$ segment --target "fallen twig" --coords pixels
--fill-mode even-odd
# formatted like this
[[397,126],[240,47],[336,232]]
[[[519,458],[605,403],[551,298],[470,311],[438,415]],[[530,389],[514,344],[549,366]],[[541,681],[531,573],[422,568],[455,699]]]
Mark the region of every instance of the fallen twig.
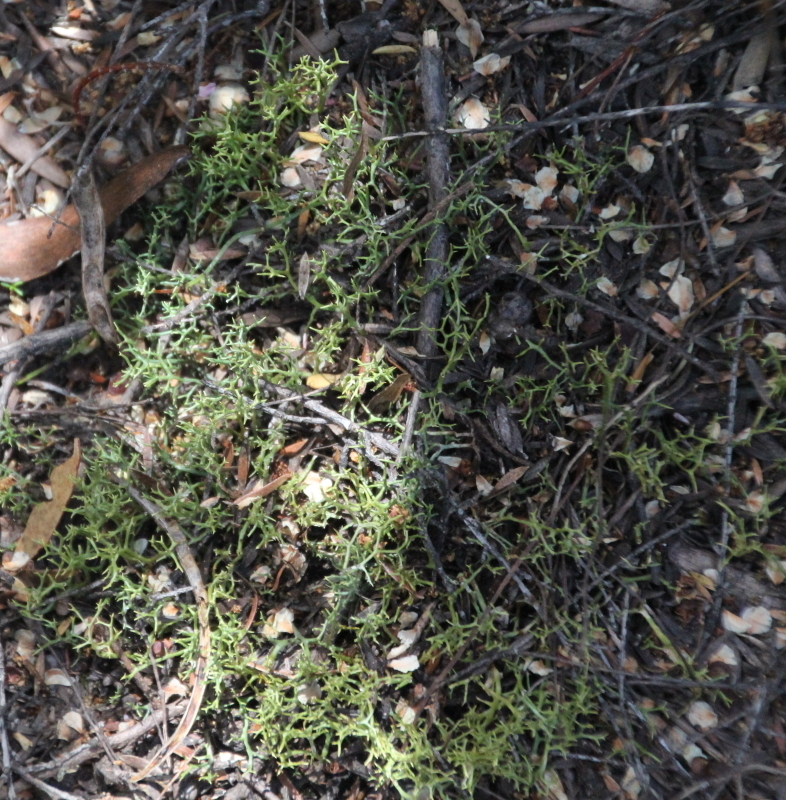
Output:
[[[448,233],[446,224],[436,218],[431,226],[425,257],[423,279],[427,290],[421,300],[419,328],[416,343],[417,350],[422,356],[430,358],[436,355],[438,350],[435,332],[439,324],[444,295],[444,289],[440,282],[445,276],[448,251]],[[423,44],[420,55],[421,77],[421,97],[426,127],[431,131],[443,130],[447,114],[447,95],[442,52],[436,31],[428,30],[423,33]],[[446,196],[449,179],[449,145],[446,135],[437,135],[427,139],[427,171],[429,187],[429,209],[435,211]]]
[[[51,761],[30,766],[27,771],[42,778],[54,776],[63,771],[70,771],[94,757],[103,747],[97,739],[92,740],[62,754]],[[121,750],[144,736],[161,724],[164,717],[164,709],[158,709],[141,722],[124,731],[106,737],[111,747],[116,750]],[[188,706],[188,701],[167,705],[166,715],[170,720],[178,718],[184,714]]]
[[[26,781],[40,790],[54,800],[85,800],[82,796],[76,795],[46,783],[42,780],[34,776],[28,771],[16,763],[12,769]],[[9,774],[9,786],[13,785]]]
[[299,395],[285,388],[261,379],[259,382],[262,387],[279,395],[279,397],[296,401],[302,401],[306,408],[318,414],[327,421],[339,426],[344,430],[362,435],[369,443],[391,456],[398,456],[399,448],[380,434],[367,430],[348,418],[338,413],[319,402]]
[[10,361],[32,357],[70,346],[74,342],[86,335],[93,329],[90,322],[86,320],[81,320],[53,330],[32,334],[10,344],[0,347],[0,364],[4,364]]
[[157,523],[168,535],[175,545],[175,551],[181,567],[191,587],[196,601],[198,622],[198,652],[195,667],[193,688],[184,714],[177,728],[169,739],[144,768],[133,776],[132,780],[137,782],[143,779],[177,748],[190,731],[200,709],[206,686],[206,676],[211,650],[211,635],[207,594],[201,573],[191,552],[186,538],[176,521],[164,517],[157,505],[145,497],[132,486],[126,485],[127,490],[131,496]]

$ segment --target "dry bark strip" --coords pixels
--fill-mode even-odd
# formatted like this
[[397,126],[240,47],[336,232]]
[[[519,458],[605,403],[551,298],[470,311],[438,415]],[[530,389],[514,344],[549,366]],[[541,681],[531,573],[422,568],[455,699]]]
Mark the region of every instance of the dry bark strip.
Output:
[[[421,301],[420,322],[416,343],[417,350],[424,357],[434,357],[438,351],[435,331],[439,325],[444,296],[444,291],[441,282],[445,275],[448,250],[448,232],[445,223],[436,219],[433,225],[426,252],[424,267],[424,279],[427,289]],[[421,95],[426,129],[430,132],[444,131],[447,117],[447,90],[445,84],[443,57],[436,32],[428,29],[424,32],[420,58],[421,74]],[[449,145],[447,137],[444,133],[427,138],[427,172],[429,184],[429,209],[435,210],[446,196],[449,179]]]
[[117,344],[119,340],[115,329],[104,281],[105,231],[104,212],[95,182],[91,164],[87,164],[77,172],[73,182],[72,194],[75,208],[80,219],[81,228],[82,276],[83,293],[89,320],[100,337],[109,344]]
[[148,499],[131,486],[125,486],[133,499],[148,513],[167,534],[174,544],[177,558],[195,597],[197,608],[198,630],[198,651],[195,667],[193,688],[185,711],[177,728],[146,766],[132,777],[133,782],[141,781],[165,759],[175,751],[191,730],[201,706],[206,686],[206,676],[211,650],[211,635],[207,594],[200,570],[191,552],[186,538],[178,524],[173,520],[165,518],[157,505]]

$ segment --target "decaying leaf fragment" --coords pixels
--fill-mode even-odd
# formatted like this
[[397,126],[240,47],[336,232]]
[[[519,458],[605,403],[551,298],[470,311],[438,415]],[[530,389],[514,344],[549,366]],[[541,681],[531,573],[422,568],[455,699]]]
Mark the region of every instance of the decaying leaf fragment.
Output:
[[74,440],[74,449],[71,458],[53,469],[50,478],[52,490],[52,499],[39,504],[32,511],[28,519],[24,532],[16,544],[15,552],[21,552],[32,558],[49,542],[63,514],[71,496],[81,458],[81,450],[79,440]]

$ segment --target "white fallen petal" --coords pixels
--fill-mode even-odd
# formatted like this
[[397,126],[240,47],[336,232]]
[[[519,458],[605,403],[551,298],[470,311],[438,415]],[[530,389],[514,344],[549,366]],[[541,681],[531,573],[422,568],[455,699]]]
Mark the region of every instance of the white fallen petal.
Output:
[[322,695],[321,685],[315,680],[307,684],[300,685],[297,690],[296,698],[303,706],[314,702],[320,699]]
[[692,283],[686,276],[681,275],[673,280],[668,290],[668,295],[671,300],[679,309],[681,318],[686,317],[693,305],[695,298]]
[[71,681],[67,674],[63,670],[54,668],[45,671],[44,680],[45,685],[50,686],[58,685],[67,686],[71,686]]
[[670,279],[681,273],[684,267],[684,261],[678,258],[663,264],[659,269],[660,274]]
[[574,333],[576,333],[579,327],[584,320],[584,318],[580,312],[576,311],[570,311],[565,318],[565,326]]
[[648,519],[652,519],[659,513],[660,509],[660,504],[658,500],[651,500],[645,504],[644,511],[645,509],[645,515]]
[[402,628],[409,628],[415,624],[419,618],[419,613],[412,611],[403,611],[399,616],[398,620]]
[[286,186],[289,189],[294,189],[302,184],[299,173],[294,167],[287,167],[281,174],[279,178],[282,186]]
[[523,205],[525,209],[536,210],[540,210],[547,195],[539,186],[525,185],[527,187],[523,194]]
[[574,185],[566,184],[559,193],[559,197],[564,200],[566,200],[570,203],[575,205],[578,200],[580,195],[579,191]]
[[550,195],[551,193],[556,187],[558,179],[558,174],[557,170],[550,166],[539,169],[535,176],[535,180],[537,185],[546,195]]
[[652,168],[654,161],[654,156],[651,151],[641,145],[636,145],[629,150],[627,154],[627,162],[637,173],[646,173]]
[[650,242],[642,235],[637,237],[632,246],[632,250],[634,254],[638,255],[642,255],[648,253],[652,246]]
[[612,281],[605,277],[603,277],[596,283],[596,288],[603,293],[612,297],[616,297],[618,293],[618,288]]
[[602,219],[610,219],[616,216],[620,213],[621,209],[618,205],[611,203],[601,210],[598,215]]
[[311,143],[297,146],[290,156],[288,161],[293,164],[303,164],[309,162],[315,162],[319,161],[322,155],[323,149],[322,145]]
[[715,650],[709,658],[709,663],[722,663],[733,666],[739,665],[738,659],[734,650],[727,644],[723,644]]
[[786,334],[779,332],[770,332],[762,339],[762,343],[773,348],[780,350],[786,349]]
[[548,667],[542,660],[533,660],[527,667],[528,671],[539,676],[544,677],[552,673],[553,672],[553,668]]
[[744,195],[737,182],[732,180],[729,184],[728,188],[722,199],[723,203],[728,206],[734,206],[739,205],[744,202]]
[[696,701],[690,705],[687,717],[690,723],[703,731],[709,730],[718,726],[718,719],[717,715],[709,704],[703,701]]
[[489,494],[493,491],[493,487],[491,483],[481,475],[475,475],[476,488],[480,495],[485,496]]
[[168,698],[174,696],[184,696],[188,694],[188,687],[181,681],[177,678],[173,676],[162,686],[165,697]]
[[396,715],[400,718],[403,723],[408,725],[414,723],[417,717],[417,714],[415,708],[411,706],[401,699],[397,704],[395,710]]
[[5,571],[12,573],[22,570],[31,560],[29,554],[21,550],[19,551],[7,551],[2,554],[2,566]]
[[460,106],[457,112],[457,121],[467,129],[481,129],[487,127],[490,122],[490,113],[487,107],[477,98],[470,97]]
[[415,655],[411,655],[400,658],[396,658],[390,661],[388,665],[393,670],[404,673],[412,672],[420,667],[418,657]]
[[736,240],[736,232],[722,226],[711,233],[712,242],[714,246],[720,248],[732,246]]
[[481,75],[488,76],[500,71],[507,67],[510,62],[510,56],[501,57],[495,53],[491,53],[473,62],[473,69]]
[[236,105],[244,105],[249,102],[250,98],[248,93],[242,85],[235,83],[229,83],[218,87],[210,94],[209,101],[209,113],[210,117],[215,119],[228,112]]
[[62,721],[72,729],[80,733],[84,731],[84,722],[80,713],[76,711],[72,710],[65,713],[62,718]]
[[17,642],[16,649],[16,654],[25,661],[30,662],[34,656],[36,639],[35,635],[32,631],[25,629],[19,629],[14,635]]
[[721,619],[722,625],[724,629],[733,633],[748,633],[748,623],[739,616],[727,610],[723,610]]
[[704,752],[695,744],[688,744],[682,750],[681,754],[685,761],[689,764],[696,758],[704,758],[705,756]]
[[294,624],[293,626],[294,615],[291,609],[287,608],[282,608],[273,614],[272,626],[275,631],[282,633],[294,633]]
[[761,491],[752,491],[747,495],[745,502],[745,506],[751,513],[758,514],[763,510],[766,504],[766,495]]
[[740,615],[742,619],[747,625],[747,633],[754,635],[764,634],[768,632],[772,625],[772,617],[768,609],[760,606],[746,607]]
[[456,31],[456,38],[463,44],[469,48],[473,60],[477,54],[480,45],[484,40],[484,36],[479,22],[475,19],[469,19],[467,25],[460,25]]
[[659,294],[659,288],[654,282],[648,279],[643,279],[637,288],[636,293],[639,298],[647,300],[656,298]]

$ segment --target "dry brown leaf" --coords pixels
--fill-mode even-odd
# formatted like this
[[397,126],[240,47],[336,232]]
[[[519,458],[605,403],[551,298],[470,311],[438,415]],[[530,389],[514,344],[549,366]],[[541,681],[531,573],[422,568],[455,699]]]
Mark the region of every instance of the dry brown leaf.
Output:
[[602,8],[599,13],[570,13],[574,11],[578,12],[579,8],[574,8],[568,11],[562,12],[557,11],[515,27],[517,32],[526,34],[537,33],[549,33],[575,27],[586,27],[607,16]]
[[772,33],[768,28],[758,34],[751,37],[741,59],[734,76],[732,87],[732,91],[738,91],[754,85],[759,86],[764,76],[770,55],[770,50],[774,40]]
[[669,299],[678,307],[680,314],[680,318],[686,317],[689,313],[693,305],[695,298],[692,282],[685,275],[681,275],[674,278],[667,292]]
[[368,409],[372,414],[379,415],[385,411],[399,399],[404,388],[411,379],[411,376],[405,372],[397,377],[392,383],[375,394],[370,400],[368,404]]
[[377,48],[372,51],[372,55],[399,55],[414,54],[418,52],[413,46],[402,44],[395,44],[393,45],[384,45]]
[[632,11],[646,15],[653,15],[669,9],[669,5],[661,0],[610,0],[613,4],[626,9]]
[[666,334],[675,338],[680,338],[681,332],[679,328],[664,315],[659,312],[654,312],[651,316],[651,318]]
[[16,551],[24,553],[32,558],[49,542],[60,520],[72,493],[81,457],[81,450],[79,440],[74,440],[74,449],[71,458],[53,469],[50,478],[53,498],[34,507],[28,519],[24,532],[16,544]]
[[468,47],[472,58],[475,59],[479,48],[484,40],[484,36],[478,21],[474,19],[469,19],[466,25],[460,25],[456,32],[457,39],[463,44]]
[[246,507],[256,500],[265,497],[274,491],[290,478],[292,477],[292,473],[286,472],[285,474],[265,484],[259,483],[255,483],[252,488],[232,503],[241,509]]
[[462,27],[467,27],[469,21],[468,17],[459,0],[438,0],[441,4]]
[[[50,237],[53,221],[44,217],[24,219],[0,224],[0,280],[29,281],[47,274],[79,251],[81,244],[78,215],[73,205],[69,205],[62,213]],[[191,154],[186,146],[170,147],[143,159],[116,177],[99,191],[106,224],[110,224],[128,207],[159,182],[177,164]]]
[[[31,137],[19,131],[15,125],[4,118],[0,116],[0,146],[10,155],[22,164],[26,162],[40,150],[40,145]],[[70,180],[67,175],[50,156],[39,156],[31,166],[32,170],[42,177],[63,188],[69,188]]]

